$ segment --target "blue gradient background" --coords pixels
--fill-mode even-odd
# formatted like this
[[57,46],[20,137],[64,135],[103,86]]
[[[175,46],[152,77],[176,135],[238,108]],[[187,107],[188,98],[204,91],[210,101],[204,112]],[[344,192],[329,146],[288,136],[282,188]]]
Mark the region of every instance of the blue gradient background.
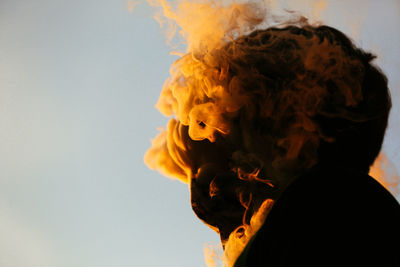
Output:
[[[128,1],[89,0],[81,1],[75,0],[1,0],[0,5],[0,267],[67,267],[184,266],[204,266],[203,243],[217,243],[219,238],[192,214],[186,185],[165,178],[147,169],[142,159],[159,126],[165,125],[167,120],[154,107],[170,65],[177,57],[169,55],[170,50],[157,23],[152,17],[155,11],[143,3],[137,5],[132,13],[128,11]],[[400,2],[395,0],[377,1],[360,1],[328,1],[327,9],[320,15],[325,23],[336,27],[353,36],[359,46],[379,54],[377,62],[389,77],[393,100],[393,108],[384,148],[389,157],[400,170],[400,129],[399,124],[400,86]],[[303,1],[301,5],[292,5],[308,14],[314,1]]]

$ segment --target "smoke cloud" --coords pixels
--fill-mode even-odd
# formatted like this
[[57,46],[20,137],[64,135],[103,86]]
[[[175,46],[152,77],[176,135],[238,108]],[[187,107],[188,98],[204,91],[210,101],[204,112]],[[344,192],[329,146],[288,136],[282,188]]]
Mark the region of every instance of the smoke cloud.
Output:
[[[169,42],[178,37],[183,40],[188,48],[171,67],[170,76],[165,82],[156,106],[162,114],[171,118],[167,126],[152,142],[152,146],[145,156],[145,164],[165,175],[188,184],[190,188],[192,207],[198,217],[220,234],[225,250],[225,264],[231,265],[250,238],[263,223],[274,201],[293,180],[320,161],[342,164],[351,161],[353,167],[365,170],[372,164],[382,145],[374,139],[384,136],[390,105],[386,78],[371,63],[374,56],[355,47],[344,34],[330,27],[309,24],[306,18],[292,12],[285,16],[277,16],[269,13],[271,2],[251,1],[179,1],[171,2],[151,0],[150,4],[161,7],[158,19],[162,25],[166,25]],[[321,2],[315,12],[321,12],[326,6]]]

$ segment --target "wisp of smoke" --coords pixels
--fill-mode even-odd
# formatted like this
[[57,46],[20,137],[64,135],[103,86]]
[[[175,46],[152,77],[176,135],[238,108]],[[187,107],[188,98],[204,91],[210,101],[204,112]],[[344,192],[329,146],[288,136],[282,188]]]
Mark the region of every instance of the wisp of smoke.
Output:
[[385,154],[381,152],[375,161],[372,167],[371,167],[369,175],[373,177],[377,180],[388,190],[395,196],[400,196],[400,180],[398,172],[394,164],[389,160]]

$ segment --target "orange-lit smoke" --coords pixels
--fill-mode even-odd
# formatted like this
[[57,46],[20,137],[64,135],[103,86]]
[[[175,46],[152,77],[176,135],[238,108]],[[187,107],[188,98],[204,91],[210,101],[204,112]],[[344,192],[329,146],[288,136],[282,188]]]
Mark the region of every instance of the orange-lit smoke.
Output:
[[[180,35],[187,43],[187,52],[171,66],[171,76],[165,83],[156,107],[166,116],[173,117],[169,123],[166,132],[162,132],[153,142],[153,146],[145,156],[145,161],[150,168],[157,169],[167,176],[177,178],[185,182],[192,174],[198,172],[192,168],[198,167],[190,156],[184,138],[199,141],[207,139],[214,143],[217,135],[226,136],[232,132],[232,121],[238,117],[239,110],[245,107],[248,121],[258,116],[251,109],[255,101],[264,110],[258,111],[265,118],[274,116],[277,121],[285,118],[273,113],[273,103],[262,103],[268,96],[265,89],[266,83],[265,78],[249,69],[243,68],[239,65],[250,65],[247,58],[248,48],[246,42],[230,43],[239,37],[250,33],[259,27],[268,25],[268,20],[278,20],[266,12],[266,4],[262,2],[236,2],[229,4],[223,1],[203,1],[195,2],[176,1],[174,10],[166,1],[152,1],[152,3],[161,5],[165,17],[170,25],[170,40],[176,32],[176,25],[181,28]],[[360,85],[357,81],[362,74],[362,69],[359,62],[346,59],[340,47],[331,45],[326,42],[318,43],[315,35],[311,41],[306,37],[298,36],[300,43],[313,43],[307,47],[307,51],[301,51],[299,55],[305,63],[305,67],[310,71],[317,71],[332,58],[338,59],[343,66],[343,72],[328,69],[323,73],[327,79],[340,77],[351,68],[361,70],[338,87],[342,87],[346,105],[354,105],[360,100]],[[285,158],[290,159],[296,158],[307,143],[314,143],[314,148],[307,149],[316,151],[318,141],[314,137],[325,138],[306,113],[315,114],[316,110],[298,112],[294,128],[299,128],[285,137],[276,141],[286,151]],[[283,96],[288,105],[304,105],[295,101],[317,101],[326,93],[324,88],[314,88],[314,93],[300,92],[289,92]],[[262,38],[269,38],[270,34],[255,36],[252,53],[257,49],[262,50],[275,45],[274,35],[264,44]],[[247,151],[254,151],[254,145],[258,146],[262,143],[248,140],[255,135],[242,133]],[[306,25],[306,20],[292,13],[291,20],[284,20],[289,24]],[[304,80],[303,87],[309,86],[307,82],[315,82],[300,74],[298,80]],[[278,56],[264,56],[263,60],[282,61]],[[189,137],[184,137],[183,127],[187,126]],[[255,81],[251,89],[246,87],[249,80]],[[313,164],[312,156],[309,156],[307,167]],[[252,131],[245,125],[241,125],[241,130]],[[354,84],[351,89],[347,84]],[[277,159],[274,164],[280,164]]]
[[233,231],[224,245],[224,252],[222,256],[217,247],[213,246],[205,246],[204,249],[205,259],[207,267],[215,267],[219,266],[219,262],[223,262],[225,266],[233,266],[235,262],[247,244],[254,235],[261,227],[265,221],[267,216],[269,212],[273,207],[274,201],[270,199],[266,199],[261,205],[257,211],[252,216],[249,224],[244,224]]
[[[187,48],[170,68],[170,76],[165,82],[156,107],[166,116],[171,118],[167,126],[152,142],[152,146],[145,156],[145,164],[165,175],[189,184],[193,209],[201,220],[220,233],[225,249],[224,260],[228,267],[232,264],[249,239],[263,223],[273,203],[282,190],[305,169],[317,164],[319,147],[322,142],[329,144],[335,141],[334,134],[321,128],[315,117],[336,118],[358,123],[370,119],[347,109],[356,107],[363,100],[362,83],[366,70],[360,59],[349,55],[337,36],[325,28],[317,28],[308,24],[307,20],[295,13],[285,17],[273,15],[267,11],[272,2],[254,1],[182,1],[148,0],[153,5],[161,7],[157,20],[167,28],[169,41],[178,38],[185,42]],[[323,1],[314,11],[320,12],[326,7]],[[368,97],[368,105],[373,105],[373,97]],[[366,63],[372,59],[371,55],[365,55]],[[290,28],[286,25],[300,26]]]
[[385,154],[381,152],[371,168],[369,175],[374,178],[378,181],[388,190],[395,196],[400,196],[400,178],[397,170],[394,164],[389,160]]
[[[222,83],[217,81],[225,81],[228,69],[222,69],[212,68],[216,63],[209,53],[214,50],[244,34],[251,32],[267,18],[265,3],[240,1],[228,4],[223,1],[175,1],[171,3],[164,0],[151,0],[149,4],[162,7],[161,14],[155,15],[160,24],[167,24],[166,29],[168,40],[176,37],[177,27],[181,29],[177,38],[181,38],[187,47],[186,54],[176,61],[170,69],[171,76],[165,83],[156,107],[166,116],[173,117],[169,123],[167,129],[159,134],[152,142],[152,147],[145,156],[145,162],[151,169],[157,169],[166,176],[187,182],[192,172],[192,163],[186,156],[187,148],[181,137],[173,130],[185,126],[189,126],[189,135],[192,140],[200,140],[207,139],[214,142],[216,131],[226,135],[230,128],[228,120],[223,118],[222,114],[233,113],[239,109],[244,103],[240,96],[228,93],[223,87]],[[219,105],[215,104],[211,99],[219,99]]]

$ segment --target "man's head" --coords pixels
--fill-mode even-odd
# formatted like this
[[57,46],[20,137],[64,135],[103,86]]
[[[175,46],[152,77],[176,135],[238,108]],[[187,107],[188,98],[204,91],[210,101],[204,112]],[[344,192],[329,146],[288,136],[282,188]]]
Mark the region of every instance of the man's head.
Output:
[[[164,143],[155,147],[149,155],[147,160],[158,160],[158,166],[170,174],[190,183],[193,209],[200,218],[220,232],[224,240],[234,228],[249,220],[249,216],[268,198],[274,199],[291,181],[318,163],[346,166],[366,172],[373,162],[381,147],[391,105],[386,77],[371,63],[373,56],[355,47],[345,35],[334,28],[323,26],[315,27],[306,25],[253,31],[250,35],[240,37],[222,46],[200,54],[188,54],[175,63],[171,79],[165,84],[158,106],[166,115],[175,115],[168,127]],[[157,153],[165,156],[156,158]]]

